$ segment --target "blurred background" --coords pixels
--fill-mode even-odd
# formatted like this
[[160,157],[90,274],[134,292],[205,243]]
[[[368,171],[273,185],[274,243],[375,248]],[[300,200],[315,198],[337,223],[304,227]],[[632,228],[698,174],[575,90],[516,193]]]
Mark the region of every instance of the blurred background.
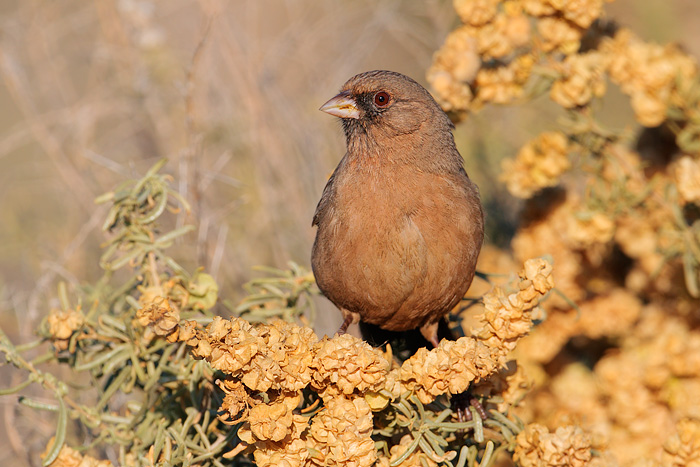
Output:
[[[0,0],[0,324],[16,341],[29,340],[36,325],[50,306],[58,279],[74,285],[97,278],[105,208],[93,200],[125,179],[136,178],[162,157],[169,158],[165,171],[173,175],[173,186],[192,203],[192,211],[177,222],[197,225],[197,232],[175,249],[188,270],[201,265],[220,283],[221,296],[236,301],[245,293],[241,286],[252,277],[255,264],[283,267],[291,260],[307,267],[314,234],[310,220],[328,176],[344,153],[344,140],[337,120],[316,110],[353,74],[372,69],[389,69],[404,73],[423,83],[433,54],[459,21],[449,0],[326,1],[183,1],[114,0],[45,2],[33,0]],[[498,181],[501,158],[513,156],[519,146],[550,125],[557,113],[545,103],[525,110],[489,108],[458,125],[455,135],[468,172],[481,187],[489,221],[488,242],[507,249],[518,219],[518,204]],[[661,42],[678,41],[694,56],[700,56],[700,3],[696,0],[619,0],[606,6],[607,15],[634,29],[643,38]],[[610,111],[630,115],[626,102]],[[4,465],[11,450],[0,450],[0,464]],[[15,398],[4,398],[0,403],[15,405]],[[335,311],[327,314],[332,321],[340,317]]]
[[[192,203],[193,211],[179,222],[197,224],[198,230],[182,249],[183,261],[206,268],[222,287],[222,296],[237,299],[256,264],[284,267],[290,259],[307,266],[314,233],[310,220],[326,180],[345,150],[339,122],[317,110],[353,74],[372,69],[390,69],[409,75],[426,85],[425,71],[448,32],[459,23],[450,1],[260,1],[169,1],[123,0],[43,2],[0,0],[0,315],[28,333],[43,314],[57,278],[76,284],[97,276],[105,206],[95,206],[93,199],[127,178],[135,178],[162,157],[170,159],[165,170],[174,176],[174,186]],[[550,124],[546,107],[537,116],[530,105],[524,116],[516,109],[490,108],[457,126],[456,137],[468,171],[481,187],[488,211],[491,243],[507,246],[517,215],[517,206],[497,181],[500,158],[513,155],[517,147]],[[608,15],[637,30],[643,38],[661,41],[681,41],[693,55],[700,55],[700,4],[693,0],[621,0],[607,5]]]

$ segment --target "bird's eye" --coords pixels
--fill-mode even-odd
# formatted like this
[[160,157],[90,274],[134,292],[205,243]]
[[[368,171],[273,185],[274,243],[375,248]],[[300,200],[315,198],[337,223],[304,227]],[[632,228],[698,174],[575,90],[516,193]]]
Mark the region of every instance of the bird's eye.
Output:
[[381,91],[374,95],[374,102],[376,106],[381,108],[386,107],[389,103],[390,99],[390,95],[387,92]]

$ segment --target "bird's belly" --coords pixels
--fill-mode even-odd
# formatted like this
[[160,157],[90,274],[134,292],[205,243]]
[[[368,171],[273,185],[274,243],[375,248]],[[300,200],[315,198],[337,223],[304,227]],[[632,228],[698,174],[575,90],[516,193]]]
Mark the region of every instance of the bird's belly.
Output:
[[[387,205],[368,216],[366,211],[360,209],[344,210],[348,215],[331,219],[318,233],[312,261],[318,284],[327,297],[339,307],[361,314],[362,320],[392,330],[405,330],[415,328],[425,323],[431,315],[442,315],[457,302],[465,292],[464,281],[472,282],[466,273],[459,277],[460,271],[468,271],[471,266],[467,257],[468,243],[467,232],[460,231],[460,226],[449,219],[431,219],[416,213],[409,215],[399,209],[392,211]],[[432,217],[448,213],[431,212]],[[429,228],[433,222],[443,228]]]

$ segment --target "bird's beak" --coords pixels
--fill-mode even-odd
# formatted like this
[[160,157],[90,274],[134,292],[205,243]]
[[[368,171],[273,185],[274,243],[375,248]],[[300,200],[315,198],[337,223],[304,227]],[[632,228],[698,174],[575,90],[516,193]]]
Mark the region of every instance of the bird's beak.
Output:
[[318,109],[334,116],[342,118],[349,118],[358,119],[360,116],[360,112],[357,106],[357,102],[351,97],[351,93],[348,91],[343,91],[325,103],[325,104]]

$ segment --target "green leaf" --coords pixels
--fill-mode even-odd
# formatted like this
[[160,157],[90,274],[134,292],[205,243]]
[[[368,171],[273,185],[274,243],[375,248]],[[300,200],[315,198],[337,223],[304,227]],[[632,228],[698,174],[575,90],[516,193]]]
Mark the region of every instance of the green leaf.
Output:
[[67,428],[67,410],[62,397],[59,397],[58,401],[59,403],[59,411],[57,425],[57,429],[53,444],[52,445],[42,463],[44,467],[48,466],[54,462],[58,456],[64,444]]

